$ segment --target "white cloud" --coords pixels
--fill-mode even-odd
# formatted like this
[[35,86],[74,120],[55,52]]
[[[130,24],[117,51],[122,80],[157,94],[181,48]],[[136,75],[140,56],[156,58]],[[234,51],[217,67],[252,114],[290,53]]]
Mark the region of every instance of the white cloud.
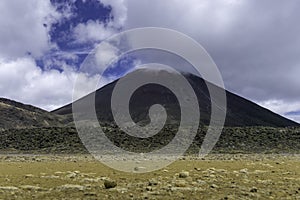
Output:
[[300,116],[298,115],[289,115],[285,116],[285,117],[290,119],[296,122],[300,123]]
[[127,12],[128,14],[126,24],[125,22],[126,28],[132,28],[148,26],[154,26],[170,28],[180,31],[198,39],[207,35],[221,34],[231,29],[231,26],[235,21],[238,14],[238,9],[241,8],[242,1],[228,1],[220,0],[212,1],[204,0],[206,1],[192,0],[185,1],[177,0],[170,1],[152,0],[153,1],[145,0],[131,0],[126,2],[128,7]]
[[[24,1],[18,0],[12,0],[8,1],[0,1],[0,11],[1,15],[0,22],[0,57],[8,59],[13,59],[24,56],[30,52],[35,58],[40,56],[51,47],[49,40],[48,32],[51,24],[60,18],[60,15],[56,12],[54,7],[51,5],[50,1],[44,0],[43,1],[37,0],[28,0]],[[43,26],[47,24],[47,27]]]
[[111,62],[118,58],[118,55],[119,49],[107,42],[103,42],[96,48],[95,55],[96,65],[94,66],[97,66],[97,71],[99,71],[99,73],[103,72]]
[[283,106],[284,102],[281,100],[268,100],[266,101],[259,102],[260,105],[264,107],[266,107],[273,111],[274,112],[280,113],[283,114],[287,112],[292,111],[291,108],[287,108],[291,106],[289,105],[291,104]]
[[288,101],[272,99],[273,100],[268,100],[260,102],[257,103],[262,106],[267,108],[272,111],[295,121],[300,122],[300,116],[298,115],[291,115],[285,114],[289,112],[299,111],[300,109],[300,102],[288,102]]
[[127,8],[126,4],[124,0],[98,0],[105,6],[109,6],[113,9],[112,10],[110,14],[111,15],[111,19],[107,22],[102,22],[98,20],[89,20],[88,22],[84,23],[80,23],[74,27],[73,32],[73,37],[77,40],[75,41],[79,43],[92,42],[99,42],[103,40],[116,33],[117,33],[117,30],[122,29],[124,25],[127,18]]
[[109,81],[108,79],[102,79],[102,83],[98,83],[98,76],[88,76],[85,74],[76,72],[69,66],[65,65],[63,73],[55,69],[43,71],[37,66],[32,58],[28,57],[22,57],[24,58],[19,58],[13,61],[6,62],[0,61],[0,93],[2,97],[13,99],[22,102],[38,106],[47,110],[51,110],[58,107],[66,104],[72,102],[73,86],[78,76],[80,76],[80,81],[82,81],[82,86],[81,90],[76,92],[78,98],[81,96],[85,95],[92,91],[96,88],[97,84],[101,86]]
[[[56,47],[50,41],[50,37],[49,32],[52,24],[61,20],[70,18],[73,14],[70,5],[66,5],[64,10],[59,14],[51,4],[49,0],[29,0],[28,1],[14,0],[9,1],[0,1],[0,11],[1,15],[0,22],[1,27],[0,32],[0,95],[3,97],[30,104],[49,110],[62,106],[68,103],[72,102],[73,88],[76,80],[82,81],[82,88],[76,92],[76,99],[93,91],[98,86],[102,86],[113,79],[107,78],[102,78],[100,84],[97,76],[90,75],[76,71],[74,66],[69,66],[62,60],[53,58],[47,59],[43,70],[36,64],[35,59],[44,56],[47,51]],[[90,21],[86,24],[80,24],[73,30],[79,42],[84,42],[99,41],[111,35],[113,32],[112,28],[106,27],[99,21]],[[75,55],[62,52],[62,56],[72,59],[78,59]],[[51,69],[52,64],[59,67],[62,71]],[[102,55],[101,60],[105,59],[110,54]]]
[[111,6],[112,10],[112,11],[111,15],[113,16],[113,20],[109,22],[110,26],[112,26],[118,28],[122,28],[124,25],[127,19],[127,5],[126,0],[98,0],[105,6]]
[[96,21],[90,20],[86,23],[80,23],[73,29],[73,33],[74,37],[78,43],[95,42],[103,40],[115,33],[114,29],[110,27],[99,21]]

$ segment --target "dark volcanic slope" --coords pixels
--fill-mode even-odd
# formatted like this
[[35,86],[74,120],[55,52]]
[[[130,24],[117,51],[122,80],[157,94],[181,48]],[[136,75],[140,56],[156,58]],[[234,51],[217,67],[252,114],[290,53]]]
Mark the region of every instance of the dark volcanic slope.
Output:
[[[234,94],[230,92],[226,91],[227,99],[227,114],[225,126],[237,126],[241,127],[246,126],[263,126],[276,127],[299,126],[299,124],[287,119],[264,108],[248,100]],[[180,121],[180,111],[177,99],[171,91],[164,87],[154,84],[149,84],[138,88],[130,99],[130,114],[135,122],[149,122],[148,111],[150,106],[158,103],[164,105],[168,114],[168,120],[174,122]],[[201,123],[208,125],[210,121],[211,103],[210,96],[206,85],[203,79],[197,76],[190,74],[186,74],[184,75],[194,89],[197,96],[201,114]],[[117,80],[107,85],[96,91],[96,109],[97,115],[100,120],[112,122],[113,118],[111,112],[111,95]],[[72,113],[72,105],[70,104],[53,111],[53,113],[63,115]],[[157,71],[146,70],[142,72],[144,76],[157,76]],[[165,71],[161,71],[158,73],[170,73]]]
[[28,128],[39,127],[62,126],[65,122],[65,117],[57,115],[35,107],[30,105],[27,105],[14,101],[3,98],[0,98],[0,130],[9,129]]

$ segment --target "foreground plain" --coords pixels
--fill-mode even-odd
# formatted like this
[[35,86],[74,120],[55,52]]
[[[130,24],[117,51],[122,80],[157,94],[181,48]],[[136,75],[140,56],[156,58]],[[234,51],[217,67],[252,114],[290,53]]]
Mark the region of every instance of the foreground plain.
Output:
[[95,160],[89,155],[20,155],[0,155],[0,199],[240,199],[300,199],[300,155],[287,155],[259,154],[246,155],[238,154],[232,155],[224,154],[222,155],[210,155],[204,159],[199,159],[191,157],[184,157],[164,169],[144,174],[128,173],[113,170]]

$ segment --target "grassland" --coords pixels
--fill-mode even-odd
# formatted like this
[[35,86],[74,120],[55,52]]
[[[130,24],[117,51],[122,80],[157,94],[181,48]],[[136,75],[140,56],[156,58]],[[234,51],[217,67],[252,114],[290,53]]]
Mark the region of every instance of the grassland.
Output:
[[[199,159],[191,157],[184,157],[167,167],[160,170],[144,174],[128,173],[113,170],[90,157],[89,155],[62,155],[58,156],[52,155],[41,155],[37,156],[29,155],[4,155],[0,156],[0,199],[300,199],[300,156],[295,155],[255,154],[239,154],[231,155],[227,154],[217,155],[210,155],[204,159]],[[105,188],[104,183],[107,179],[114,182],[118,185],[109,189]],[[184,176],[179,175],[183,172]]]
[[[184,157],[167,167],[157,171],[143,174],[116,171],[102,164],[89,156],[78,135],[75,128],[71,127],[49,127],[0,130],[0,199],[119,199],[236,199],[300,199],[300,128],[247,127],[239,128],[226,127],[211,154],[203,160],[192,156],[199,151],[207,128],[202,127]],[[168,143],[173,138],[176,131],[173,127],[168,127],[157,137],[140,141],[129,138],[112,126],[106,126],[105,133],[114,143],[124,149],[140,153],[147,153],[143,150],[155,150]],[[110,189],[105,188],[105,183],[109,183]]]

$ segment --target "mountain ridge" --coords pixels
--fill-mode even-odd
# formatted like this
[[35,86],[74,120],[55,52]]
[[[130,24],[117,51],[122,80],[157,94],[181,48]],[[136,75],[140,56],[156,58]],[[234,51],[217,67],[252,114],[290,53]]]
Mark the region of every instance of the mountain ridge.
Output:
[[65,126],[64,125],[66,121],[66,117],[57,115],[37,107],[30,105],[25,104],[12,100],[4,98],[0,98],[0,130],[11,129],[29,128],[40,127]]

